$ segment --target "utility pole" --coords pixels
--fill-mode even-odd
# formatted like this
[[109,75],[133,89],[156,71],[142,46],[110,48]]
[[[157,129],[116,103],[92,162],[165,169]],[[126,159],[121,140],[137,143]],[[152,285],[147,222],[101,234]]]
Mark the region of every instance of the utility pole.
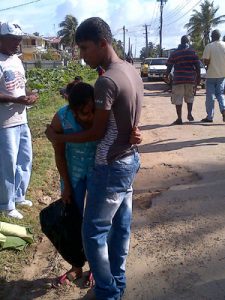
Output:
[[130,36],[129,38],[129,42],[128,46],[129,44],[128,49],[128,56],[130,53],[130,46],[131,48],[130,44],[131,46],[130,41]]
[[134,58],[136,58],[136,54],[137,46],[137,38],[135,36],[135,45]]
[[160,39],[160,57],[162,57],[162,35],[163,19],[163,11],[164,3],[168,2],[166,1],[168,0],[157,0],[157,2],[160,2],[160,27],[159,31]]
[[149,53],[148,48],[148,25],[145,24],[144,26],[145,28],[145,34],[146,46],[145,53],[145,57],[148,57],[149,54],[147,53]]
[[123,27],[123,57],[125,61],[126,57],[125,46],[125,34],[126,30],[124,25]]

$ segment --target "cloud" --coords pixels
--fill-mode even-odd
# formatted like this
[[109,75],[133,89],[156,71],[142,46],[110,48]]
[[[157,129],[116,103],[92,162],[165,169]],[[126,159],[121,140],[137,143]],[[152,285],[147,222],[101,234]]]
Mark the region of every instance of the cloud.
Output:
[[[129,36],[132,43],[136,45],[139,51],[145,45],[144,24],[148,24],[149,40],[155,43],[159,43],[159,20],[160,14],[159,3],[155,0],[100,0],[96,1],[92,0],[42,0],[36,3],[6,11],[2,14],[1,21],[10,21],[20,24],[23,30],[29,33],[38,32],[42,35],[52,35],[57,33],[58,29],[58,24],[65,19],[66,14],[71,14],[77,18],[79,23],[88,17],[99,16],[108,22],[117,39],[123,39],[123,33],[122,28],[125,24],[127,30],[126,35],[127,41]],[[188,21],[193,9],[199,10],[199,6],[196,6],[199,0],[168,0],[164,6],[163,13],[163,48],[175,47],[179,42],[181,36],[187,32],[184,26]],[[214,0],[214,6],[219,6],[218,15],[225,15],[225,2],[220,0]],[[9,0],[10,4],[5,3],[0,5],[2,9],[11,6],[18,5],[19,0]],[[225,33],[225,24],[221,24],[219,28],[224,36]]]

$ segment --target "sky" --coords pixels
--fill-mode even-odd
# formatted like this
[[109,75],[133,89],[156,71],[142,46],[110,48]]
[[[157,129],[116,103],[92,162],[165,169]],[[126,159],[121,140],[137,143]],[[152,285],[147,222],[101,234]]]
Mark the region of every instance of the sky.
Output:
[[[64,20],[67,14],[71,14],[76,17],[80,24],[84,19],[95,16],[101,17],[110,25],[114,38],[123,41],[123,25],[126,29],[125,49],[127,53],[129,39],[132,46],[133,55],[139,57],[140,51],[145,45],[145,24],[148,25],[148,41],[159,45],[160,6],[160,2],[156,0],[60,0],[4,0],[0,0],[0,21],[3,22],[7,21],[19,24],[25,33],[31,33],[38,32],[44,36],[56,36],[59,29],[59,23]],[[202,2],[198,0],[168,0],[164,3],[163,12],[163,31],[162,46],[166,49],[175,48],[179,43],[180,37],[186,33],[184,26],[188,21],[194,9],[200,11],[199,4]],[[225,0],[214,0],[214,7],[220,7],[216,16],[225,15]],[[218,27],[221,31],[222,35],[225,35],[225,23]],[[34,2],[26,5],[22,5],[30,2]]]

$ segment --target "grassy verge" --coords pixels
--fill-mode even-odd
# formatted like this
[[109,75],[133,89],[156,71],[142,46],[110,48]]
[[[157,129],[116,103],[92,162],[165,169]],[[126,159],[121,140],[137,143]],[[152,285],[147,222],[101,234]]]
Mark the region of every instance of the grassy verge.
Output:
[[54,114],[60,106],[64,105],[65,101],[55,93],[47,92],[40,95],[37,105],[28,110],[28,117],[30,128],[32,133],[33,149],[33,163],[32,176],[27,195],[27,199],[31,199],[34,205],[30,208],[18,208],[24,216],[24,220],[15,220],[0,216],[0,221],[32,226],[35,236],[35,243],[25,249],[25,251],[17,252],[10,250],[0,251],[0,272],[3,283],[6,280],[12,280],[19,276],[19,274],[24,265],[30,262],[33,256],[34,251],[40,235],[39,216],[40,211],[50,199],[54,200],[58,197],[59,193],[58,175],[55,166],[53,149],[51,145],[45,137],[44,132],[46,124],[50,122]]

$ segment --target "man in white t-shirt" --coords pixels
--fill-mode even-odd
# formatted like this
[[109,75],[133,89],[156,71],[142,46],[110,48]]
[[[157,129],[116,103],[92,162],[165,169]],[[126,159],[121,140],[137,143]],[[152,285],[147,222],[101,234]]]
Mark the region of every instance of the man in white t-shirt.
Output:
[[213,41],[205,47],[203,54],[203,60],[206,66],[207,64],[206,85],[206,110],[207,114],[206,118],[202,119],[202,122],[213,122],[214,112],[214,104],[215,98],[218,100],[220,111],[222,115],[224,123],[225,121],[225,99],[224,95],[225,79],[225,42],[220,41],[221,34],[220,34],[219,30],[213,30],[211,36]]
[[25,82],[26,84],[25,72],[21,61],[16,54],[23,35],[20,27],[16,24],[2,23],[0,25],[0,212],[4,212],[8,216],[13,218],[22,219],[23,215],[16,209],[16,204],[32,206],[32,202],[25,199],[25,194],[30,180],[32,160],[32,150],[30,130],[27,124],[27,120],[26,107],[35,103],[37,99],[37,95],[31,93],[26,96]]

